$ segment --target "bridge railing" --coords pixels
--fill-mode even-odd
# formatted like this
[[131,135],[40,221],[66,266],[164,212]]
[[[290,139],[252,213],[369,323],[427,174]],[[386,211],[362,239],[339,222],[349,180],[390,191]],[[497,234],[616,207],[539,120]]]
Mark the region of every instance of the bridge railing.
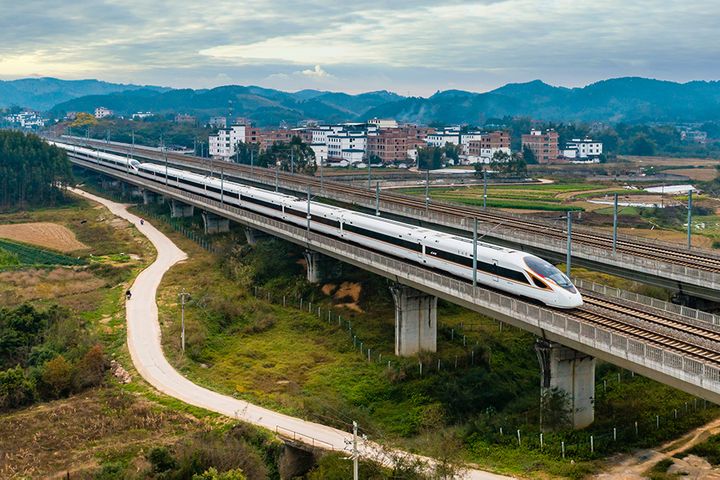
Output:
[[626,300],[684,317],[715,325],[720,325],[720,315],[716,315],[711,313],[672,303],[625,290],[593,282],[585,279],[573,278],[573,282],[577,287],[607,296]]
[[370,251],[291,225],[168,185],[160,184],[132,175],[126,175],[99,165],[79,160],[79,164],[125,179],[130,182],[227,217],[244,224],[293,241],[334,257],[358,265],[364,265],[400,282],[415,285],[432,294],[442,293],[447,297],[458,299],[483,311],[521,321],[532,331],[551,332],[561,338],[569,339],[603,353],[611,363],[614,357],[660,372],[667,376],[698,386],[716,394],[720,393],[720,369],[713,365],[695,360],[646,343],[631,336],[602,328],[572,318],[571,314],[532,304],[520,299],[472,285],[375,252]]

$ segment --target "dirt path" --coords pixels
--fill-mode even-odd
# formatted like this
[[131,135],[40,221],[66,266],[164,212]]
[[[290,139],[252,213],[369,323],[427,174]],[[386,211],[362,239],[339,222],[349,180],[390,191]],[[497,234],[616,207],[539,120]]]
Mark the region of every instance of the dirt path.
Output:
[[712,435],[720,433],[720,418],[690,432],[678,440],[674,440],[662,445],[658,449],[644,450],[637,452],[631,457],[625,457],[608,470],[593,477],[598,480],[632,480],[648,478],[642,474],[659,461],[682,452],[703,441]]

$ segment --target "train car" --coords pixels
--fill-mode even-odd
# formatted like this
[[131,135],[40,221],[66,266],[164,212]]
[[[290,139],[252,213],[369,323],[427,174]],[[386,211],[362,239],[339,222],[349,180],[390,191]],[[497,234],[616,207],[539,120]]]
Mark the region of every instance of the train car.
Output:
[[474,248],[472,239],[311,201],[287,195],[158,164],[140,162],[117,155],[61,144],[56,145],[84,154],[111,168],[126,171],[194,193],[225,202],[279,221],[309,228],[313,231],[340,238],[347,242],[410,262],[470,282],[474,275],[479,284],[520,296],[535,299],[549,306],[566,309],[576,308],[583,304],[582,297],[567,276],[545,260],[533,255],[480,241]]

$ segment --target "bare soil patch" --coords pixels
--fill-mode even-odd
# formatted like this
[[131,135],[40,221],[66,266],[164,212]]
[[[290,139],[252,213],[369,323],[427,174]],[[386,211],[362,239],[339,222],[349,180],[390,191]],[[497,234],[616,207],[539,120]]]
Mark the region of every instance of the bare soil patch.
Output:
[[70,252],[90,248],[78,240],[73,232],[61,225],[48,222],[34,222],[32,223],[10,224],[0,225],[0,238],[5,238],[11,240],[27,243],[56,250],[63,252]]
[[687,169],[683,169],[673,170],[667,171],[674,174],[682,175],[686,176],[692,180],[699,181],[711,181],[717,177],[718,171],[714,168],[691,168]]

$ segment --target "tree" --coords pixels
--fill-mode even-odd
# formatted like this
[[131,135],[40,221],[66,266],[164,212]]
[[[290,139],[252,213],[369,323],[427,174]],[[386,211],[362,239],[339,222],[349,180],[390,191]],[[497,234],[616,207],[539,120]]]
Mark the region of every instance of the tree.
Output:
[[457,164],[459,160],[459,146],[451,143],[447,142],[445,146],[443,147],[444,149],[443,153],[446,158],[452,160],[454,164]]
[[522,177],[527,175],[527,164],[522,155],[515,154],[510,155],[502,151],[497,151],[493,156],[489,168],[501,176]]
[[525,145],[523,147],[522,154],[524,161],[525,159],[526,164],[537,164],[537,159],[534,152],[532,150],[529,146]]
[[651,156],[655,154],[656,146],[655,142],[649,139],[647,135],[640,133],[635,136],[630,142],[630,147],[629,152],[631,155],[646,156]]
[[314,152],[308,144],[302,141],[300,137],[293,136],[290,143],[282,142],[277,142],[263,152],[258,159],[258,165],[261,166],[272,168],[278,163],[281,170],[311,175],[315,173],[317,166]]
[[93,115],[85,112],[79,112],[76,116],[75,120],[69,125],[74,128],[85,127],[92,125],[97,125],[98,121]]
[[35,135],[8,131],[0,131],[0,209],[11,207],[23,207],[27,205],[55,205],[63,196],[63,188],[72,183],[71,165],[64,150],[51,146]]
[[34,383],[26,377],[24,370],[19,366],[0,372],[0,411],[19,407],[30,404],[34,401],[36,394]]
[[430,170],[442,168],[443,164],[443,148],[439,147],[429,146],[427,147],[422,147],[417,149],[417,161],[418,169],[423,170]]
[[59,355],[46,363],[41,375],[42,381],[48,388],[48,393],[53,397],[57,398],[69,394],[72,386],[73,370],[72,365],[61,355]]
[[236,144],[235,149],[236,154],[231,157],[231,160],[236,163],[248,165],[252,163],[257,164],[260,154],[260,145],[256,143],[246,143],[241,141]]

